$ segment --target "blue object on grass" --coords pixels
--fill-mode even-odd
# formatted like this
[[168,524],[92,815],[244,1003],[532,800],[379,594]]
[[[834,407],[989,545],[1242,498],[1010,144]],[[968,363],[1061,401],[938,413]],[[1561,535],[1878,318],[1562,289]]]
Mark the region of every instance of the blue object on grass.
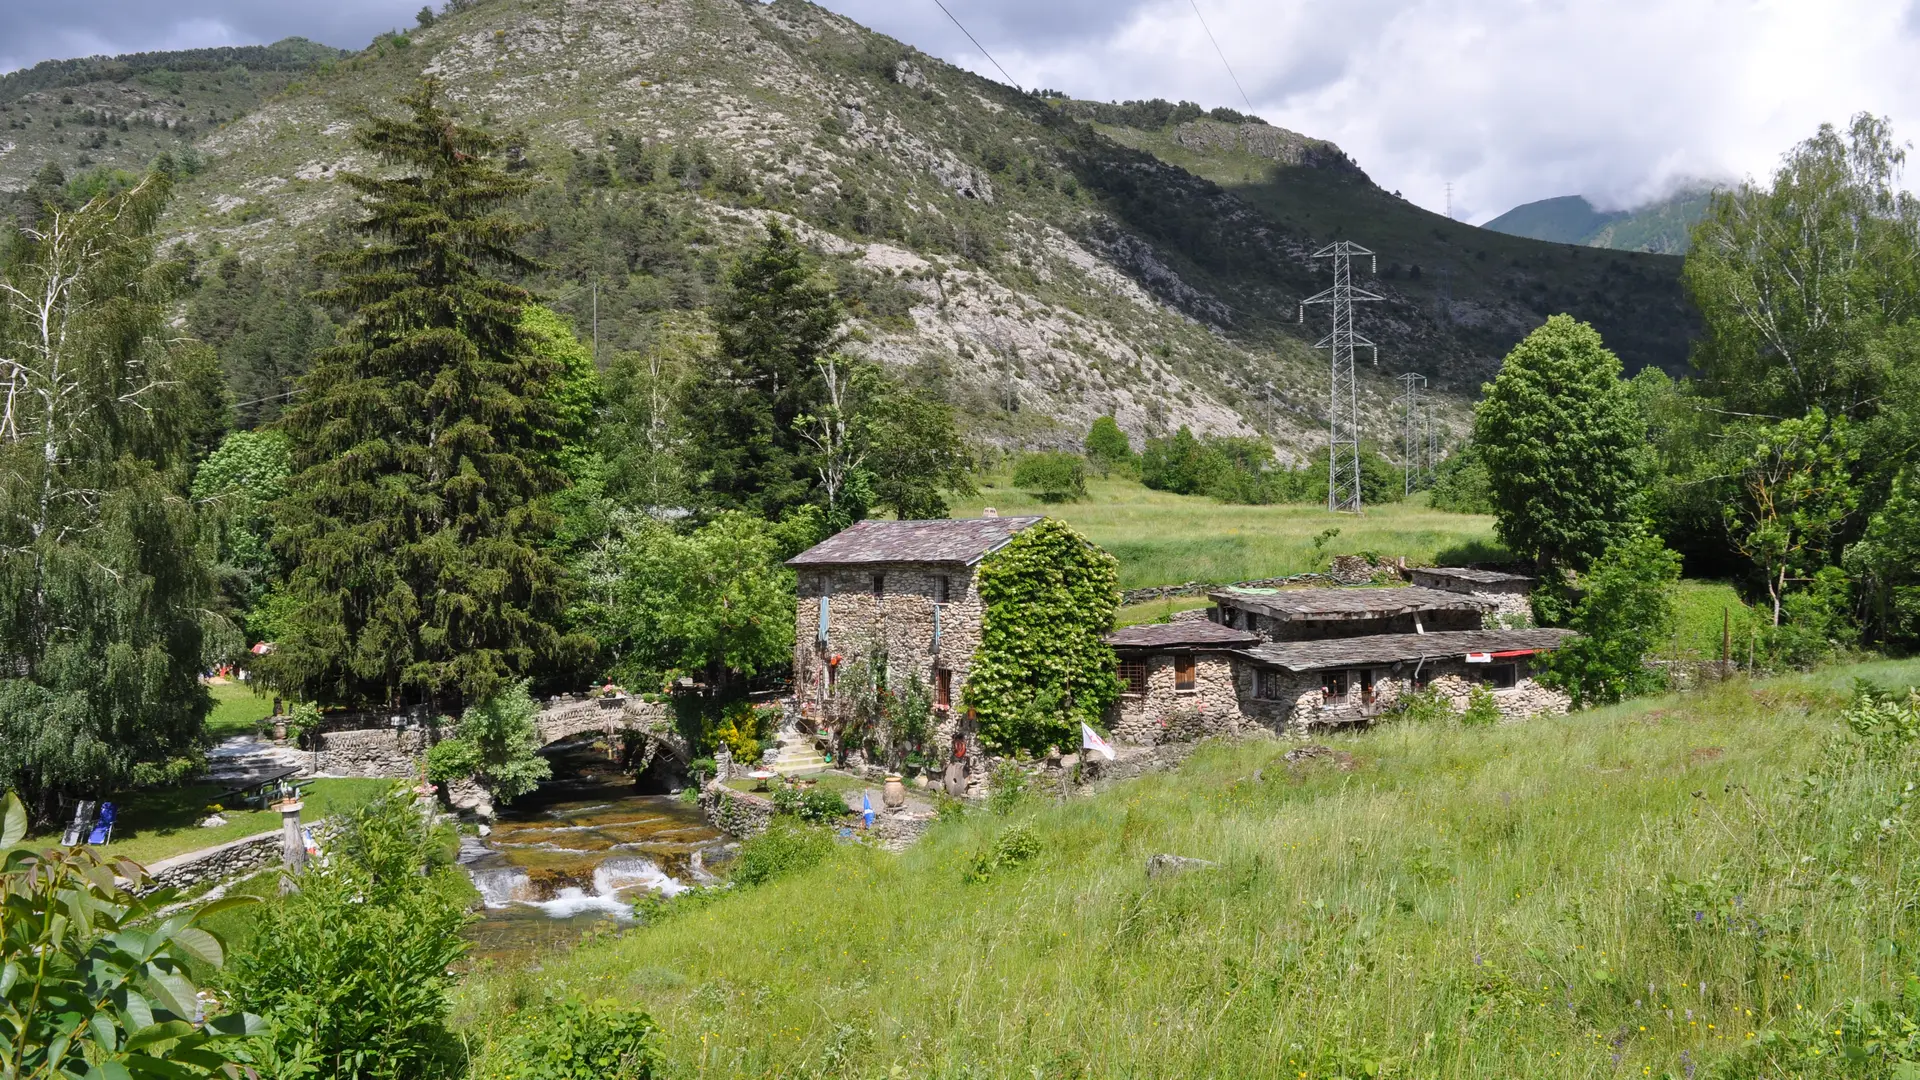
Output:
[[96,824],[87,841],[91,845],[104,845],[110,841],[115,821],[115,804],[107,801],[101,804]]

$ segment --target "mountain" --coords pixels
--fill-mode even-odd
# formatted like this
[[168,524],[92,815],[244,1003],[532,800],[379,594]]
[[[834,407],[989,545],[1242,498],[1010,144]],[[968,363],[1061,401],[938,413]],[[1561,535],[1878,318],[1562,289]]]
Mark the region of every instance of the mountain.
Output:
[[[1093,417],[1111,411],[1136,438],[1188,424],[1197,431],[1264,436],[1302,457],[1325,439],[1324,308],[1300,323],[1298,302],[1329,284],[1331,268],[1310,256],[1331,239],[1352,239],[1380,251],[1379,270],[1355,264],[1356,280],[1385,298],[1361,312],[1360,326],[1381,348],[1379,367],[1362,362],[1361,394],[1367,434],[1390,444],[1398,434],[1399,372],[1427,373],[1441,424],[1463,431],[1474,395],[1512,343],[1556,310],[1594,321],[1631,365],[1683,365],[1690,319],[1677,285],[1678,259],[1571,249],[1488,233],[1432,215],[1378,189],[1338,147],[1218,109],[1097,107],[996,85],[800,0],[465,0],[431,25],[306,71],[263,103],[191,140],[205,167],[182,181],[165,226],[220,289],[304,272],[354,206],[339,173],[373,166],[350,141],[353,120],[432,76],[461,117],[504,134],[514,165],[539,182],[525,210],[542,223],[528,245],[547,268],[528,281],[610,353],[685,339],[682,312],[707,306],[729,261],[777,219],[819,250],[857,318],[853,347],[950,396],[979,440],[1003,446],[1076,445]],[[288,347],[272,345],[277,380],[298,373]]]
[[1562,196],[1521,205],[1482,225],[1482,229],[1557,243],[1618,250],[1684,255],[1689,243],[1691,230],[1707,214],[1714,188],[1693,187],[1631,210],[1598,211],[1585,196]]
[[[1210,117],[1174,118],[1161,127],[1087,103],[1062,102],[1063,111],[1088,118],[1099,132],[1217,184],[1277,226],[1297,235],[1354,240],[1377,252],[1382,273],[1375,285],[1389,297],[1392,332],[1374,339],[1416,371],[1441,373],[1441,386],[1472,395],[1512,344],[1553,313],[1566,312],[1595,325],[1631,371],[1653,365],[1677,374],[1685,370],[1695,316],[1678,283],[1681,260],[1667,255],[1591,252],[1494,233],[1432,213],[1380,188],[1336,144],[1260,123],[1226,122]],[[1432,362],[1434,337],[1403,315],[1411,309],[1424,313],[1444,338],[1482,359],[1458,372]]]
[[93,168],[143,169],[162,150],[182,154],[202,135],[247,113],[300,78],[350,54],[300,38],[290,38],[269,46],[227,47],[50,61],[0,76],[0,192],[23,190],[50,160],[71,177]]

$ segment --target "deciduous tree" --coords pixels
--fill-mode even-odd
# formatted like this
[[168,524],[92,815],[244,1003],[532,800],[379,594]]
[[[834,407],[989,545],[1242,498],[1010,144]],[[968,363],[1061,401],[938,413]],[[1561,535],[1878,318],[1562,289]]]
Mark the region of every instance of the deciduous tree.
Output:
[[166,201],[167,178],[157,172],[127,191],[49,215],[39,228],[25,231],[0,283],[0,672],[0,781],[47,813],[57,793],[96,793],[131,780],[160,778],[190,767],[210,700],[197,679],[209,650],[211,583],[186,490],[193,391],[182,351],[171,344],[166,319],[176,280],[170,267],[154,264],[153,228]]
[[1543,567],[1586,568],[1612,544],[1630,534],[1641,513],[1645,428],[1621,375],[1621,364],[1590,325],[1556,314],[1512,350],[1475,413],[1474,442],[1486,466],[1498,535],[1509,548]]

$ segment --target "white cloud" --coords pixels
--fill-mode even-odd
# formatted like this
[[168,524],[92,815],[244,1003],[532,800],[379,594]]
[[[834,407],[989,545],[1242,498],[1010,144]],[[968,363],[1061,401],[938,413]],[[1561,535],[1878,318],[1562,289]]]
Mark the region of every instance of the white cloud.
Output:
[[[1339,142],[1382,185],[1437,210],[1452,182],[1456,217],[1483,221],[1523,201],[1581,192],[1609,205],[1630,204],[1663,194],[1687,179],[1765,177],[1783,152],[1827,122],[1842,125],[1859,110],[1891,116],[1897,134],[1920,137],[1920,0],[1904,6],[1871,0],[1487,0],[1202,0],[1201,9],[1259,113],[1274,123]],[[950,4],[1018,80],[1097,98],[1164,96],[1239,106],[1238,96],[1186,0],[1125,5],[1071,37],[1054,32],[1023,37],[1017,0],[978,0]],[[899,0],[826,0],[830,6],[894,32],[926,34],[918,45],[990,74],[956,32],[943,33]]]
[[[1256,108],[1269,121],[1340,143],[1381,185],[1437,210],[1451,181],[1457,217],[1482,221],[1521,202],[1578,191],[1610,205],[1638,202],[1689,178],[1765,177],[1785,150],[1826,122],[1842,124],[1858,110],[1891,116],[1897,134],[1920,139],[1920,0],[1232,0],[1197,0]],[[944,0],[1017,81],[1099,99],[1162,97],[1244,107],[1187,0]],[[0,71],[55,56],[270,41],[292,34],[355,48],[386,28],[409,25],[422,0],[101,0],[0,0]],[[990,77],[999,75],[931,0],[824,0],[831,9]]]

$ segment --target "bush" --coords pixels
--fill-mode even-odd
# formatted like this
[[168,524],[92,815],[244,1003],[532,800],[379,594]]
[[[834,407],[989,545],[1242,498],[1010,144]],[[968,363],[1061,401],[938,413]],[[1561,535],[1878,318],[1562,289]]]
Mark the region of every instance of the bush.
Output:
[[1453,712],[1448,700],[1431,689],[1409,693],[1400,697],[1389,715],[1389,719],[1417,723],[1433,723],[1452,718]]
[[1024,455],[1017,464],[1012,479],[1013,486],[1034,495],[1043,502],[1052,503],[1076,501],[1086,497],[1085,460],[1077,455],[1060,452],[1044,452]]
[[173,898],[165,891],[137,898],[114,883],[117,874],[137,888],[148,883],[144,871],[124,859],[108,863],[92,848],[38,850],[24,845],[28,817],[20,801],[9,792],[0,829],[0,995],[0,1076],[198,1077],[217,1074],[232,1061],[242,1060],[238,1038],[261,1031],[260,1018],[243,1013],[216,1016],[196,1027],[202,1008],[197,989],[186,976],[189,964],[219,968],[223,945],[200,924],[208,916],[246,901],[215,902],[162,919],[157,912]]
[[1099,417],[1094,421],[1085,440],[1084,447],[1087,460],[1104,476],[1113,468],[1130,463],[1134,455],[1128,438],[1111,415]]
[[777,814],[792,817],[811,824],[828,824],[838,821],[850,812],[841,796],[829,790],[817,787],[804,790],[792,785],[784,785],[773,792],[772,799]]
[[[463,766],[501,804],[532,791],[551,775],[550,762],[539,754],[540,744],[536,719],[540,709],[530,696],[528,680],[522,680],[502,693],[465,709],[456,727],[456,738],[441,742],[463,744],[442,752],[438,765],[442,770]],[[436,763],[430,751],[428,766],[431,775]],[[458,776],[450,775],[438,779],[454,779]]]
[[732,873],[732,881],[741,886],[756,885],[818,865],[830,854],[834,843],[831,833],[824,829],[777,818],[764,832],[744,842]]
[[[1612,546],[1580,583],[1583,593],[1565,621],[1581,634],[1548,657],[1540,682],[1566,691],[1578,706],[1610,703],[1665,688],[1665,675],[1646,666],[1645,657],[1670,639],[1675,618],[1673,591],[1680,574],[1680,559],[1655,536],[1639,536]],[[1535,612],[1552,620],[1567,602],[1550,583],[1543,583],[1536,597]]]
[[1448,457],[1437,466],[1431,490],[1430,504],[1433,508],[1454,513],[1490,514],[1494,511],[1488,474],[1485,463],[1474,446],[1470,444],[1460,451]]
[[649,1080],[659,1074],[660,1058],[654,1046],[659,1031],[647,1013],[631,1005],[609,1000],[587,1002],[575,997],[548,1000],[503,1019],[507,1035],[484,1046],[470,1074],[477,1080]]
[[1463,726],[1475,727],[1495,725],[1502,717],[1494,696],[1488,688],[1477,685],[1471,688],[1467,706],[1459,719]]
[[1030,823],[1022,822],[1011,826],[999,835],[989,849],[976,854],[970,862],[964,878],[970,884],[986,884],[1001,872],[1019,867],[1037,857],[1041,849],[1039,836]]
[[312,1061],[335,1080],[410,1080],[457,1073],[458,1046],[446,1026],[449,993],[456,980],[449,969],[467,950],[462,934],[472,887],[451,859],[458,840],[448,830],[429,827],[403,787],[352,815],[332,841],[330,856],[298,877],[299,890],[264,906],[249,947],[239,955],[225,983],[236,1007],[261,1014],[271,1026],[269,1053],[281,1062]]
[[989,790],[988,807],[992,812],[1003,816],[1009,814],[1029,797],[1031,782],[1029,774],[1014,761],[1002,759],[992,767],[989,777]]

